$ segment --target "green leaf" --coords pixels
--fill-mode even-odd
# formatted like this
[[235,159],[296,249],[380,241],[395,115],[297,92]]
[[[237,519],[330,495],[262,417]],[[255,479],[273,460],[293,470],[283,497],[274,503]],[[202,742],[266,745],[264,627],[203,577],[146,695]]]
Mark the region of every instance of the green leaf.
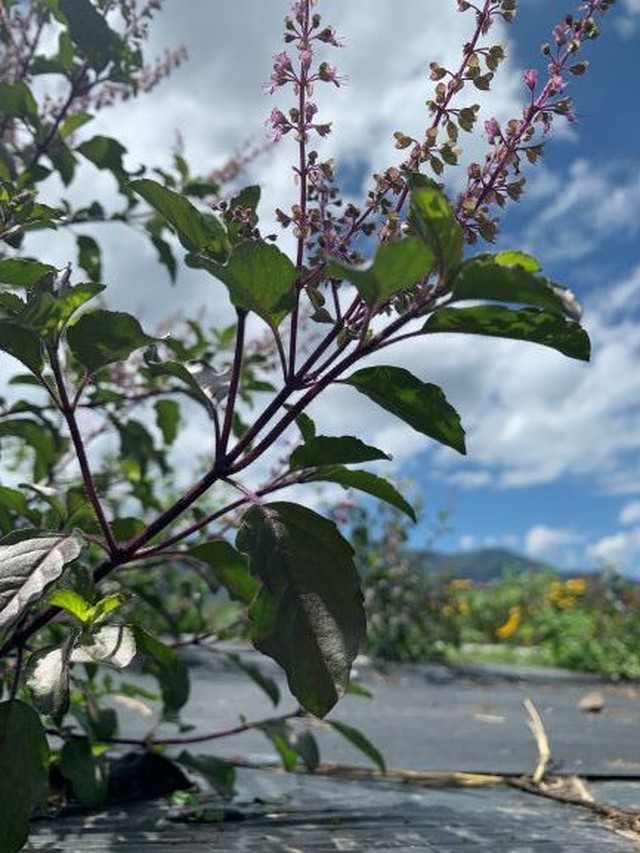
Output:
[[60,11],[64,14],[67,20],[69,35],[81,54],[89,61],[91,67],[97,72],[101,72],[111,63],[118,64],[120,57],[124,50],[124,44],[118,35],[108,25],[104,17],[100,14],[89,0],[59,0],[58,6]]
[[15,358],[37,375],[41,374],[44,364],[42,342],[37,332],[6,320],[0,320],[0,349]]
[[340,734],[365,755],[372,760],[382,773],[386,773],[386,768],[384,760],[380,752],[362,732],[344,723],[333,720],[328,720],[329,725]]
[[296,424],[301,434],[303,441],[307,442],[316,436],[316,427],[314,422],[306,413],[302,412],[296,418]]
[[247,208],[256,212],[261,196],[261,187],[258,185],[251,185],[244,188],[230,200],[229,205],[230,209],[241,208]]
[[30,657],[26,671],[26,680],[32,696],[34,704],[39,713],[46,715],[61,716],[67,712],[69,705],[69,649],[66,643],[62,647],[49,648],[38,651]]
[[5,853],[16,853],[26,844],[30,814],[34,806],[45,804],[48,791],[48,747],[45,733],[39,717],[34,709],[21,701],[0,702],[0,802],[2,806],[2,819],[0,823],[0,849]]
[[353,559],[353,550],[333,523],[304,507],[289,503],[278,502],[253,507],[245,514],[237,539],[237,548],[248,555],[251,572],[262,580],[263,587],[249,608],[253,642],[257,649],[275,659],[285,670],[291,691],[306,709],[319,716],[325,715],[347,688],[350,668],[365,632],[365,620],[362,594]]
[[56,271],[55,267],[37,261],[24,258],[7,258],[0,261],[0,283],[7,285],[19,287],[31,288],[39,284],[45,276],[51,276],[55,275]]
[[448,402],[439,386],[423,382],[404,369],[391,366],[377,366],[362,369],[341,381],[354,387],[386,410],[395,415],[418,431],[464,454],[465,450],[464,430],[461,425],[458,413]]
[[281,758],[284,768],[288,772],[292,772],[296,767],[298,763],[299,755],[297,751],[290,741],[290,734],[286,722],[282,720],[275,719],[263,722],[258,727],[272,743]]
[[296,751],[302,759],[305,766],[309,772],[313,772],[318,766],[320,762],[320,754],[317,741],[313,734],[308,730],[300,733],[296,736],[293,745]]
[[3,116],[27,119],[37,119],[38,115],[38,110],[37,103],[28,86],[24,82],[8,83],[4,82],[0,84],[0,112]]
[[195,772],[204,778],[211,787],[224,799],[231,799],[235,794],[235,768],[228,762],[210,755],[195,755],[183,750],[177,757],[177,761],[189,770]]
[[78,254],[78,265],[84,270],[91,281],[96,282],[100,281],[101,275],[101,254],[100,247],[96,240],[87,235],[79,235],[77,238]]
[[494,257],[495,262],[502,266],[508,267],[519,266],[529,272],[535,273],[541,271],[541,266],[536,258],[526,253],[515,250],[505,250],[495,254]]
[[539,344],[552,348],[569,357],[587,361],[590,356],[590,345],[588,335],[579,324],[556,314],[534,308],[515,310],[501,306],[491,305],[457,309],[453,308],[443,308],[431,315],[424,324],[422,331],[426,333],[448,332],[481,335],[521,340]]
[[51,534],[23,540],[11,545],[0,545],[0,630],[5,629],[19,618],[33,602],[39,600],[50,585],[60,577],[66,564],[77,558],[82,548],[78,539],[71,535]]
[[411,192],[411,201],[408,222],[418,235],[433,251],[441,268],[445,272],[456,267],[461,263],[463,255],[463,235],[449,201],[436,184],[421,176],[418,182],[417,175],[411,183],[418,184]]
[[65,138],[65,137],[70,136],[94,118],[94,116],[85,112],[79,112],[70,116],[62,122],[58,131],[61,137]]
[[88,740],[76,738],[65,743],[61,753],[60,770],[65,778],[70,781],[74,795],[83,805],[94,808],[103,803],[107,796],[108,778],[107,767],[104,759],[99,756],[94,756]]
[[545,277],[535,274],[519,264],[510,265],[511,253],[503,253],[508,256],[500,261],[501,255],[481,255],[463,263],[453,281],[451,292],[453,301],[476,300],[486,300],[532,306],[563,316],[579,319],[580,308],[571,291],[555,284]]
[[160,263],[162,263],[168,270],[172,283],[175,283],[177,275],[177,264],[170,246],[166,241],[161,238],[156,236],[152,236],[151,240],[158,253]]
[[38,482],[47,476],[56,462],[63,448],[55,439],[51,432],[39,424],[26,418],[8,418],[0,422],[0,444],[3,438],[15,438],[23,442],[31,448],[34,452],[33,479]]
[[409,288],[429,276],[433,268],[435,259],[432,251],[423,241],[416,238],[408,238],[380,244],[377,250],[372,264],[366,266],[352,267],[336,260],[329,261],[326,275],[350,281],[355,286],[363,300],[370,306],[387,302],[393,295]]
[[68,329],[67,340],[75,357],[88,369],[93,372],[110,363],[126,360],[133,351],[154,342],[155,339],[144,333],[137,319],[129,314],[104,310],[97,310],[83,314],[75,324]]
[[218,539],[191,548],[188,554],[205,565],[213,577],[214,584],[207,578],[210,585],[222,585],[227,591],[232,599],[249,605],[260,589],[260,582],[250,574],[246,557],[223,539]]
[[226,656],[253,681],[258,686],[265,692],[272,702],[275,708],[280,703],[280,691],[278,686],[274,679],[265,675],[259,667],[245,661],[237,654],[230,653]]
[[90,623],[93,610],[93,606],[80,595],[71,589],[57,589],[52,593],[49,603],[53,606],[58,607],[69,613],[81,623]]
[[338,465],[358,463],[382,459],[391,460],[390,456],[377,448],[366,444],[358,438],[350,436],[335,437],[329,436],[316,436],[310,438],[303,444],[294,449],[289,459],[291,469],[307,468],[326,465],[334,463]]
[[225,254],[230,248],[225,229],[216,217],[202,213],[195,208],[188,199],[150,179],[140,179],[132,182],[128,185],[144,199],[174,228],[186,249],[195,252],[206,252],[216,255]]
[[191,266],[201,266],[225,284],[229,290],[231,301],[236,307],[255,312],[271,326],[276,328],[292,308],[294,299],[294,284],[299,273],[291,260],[274,245],[256,240],[246,240],[235,247],[226,264],[222,264],[187,256],[187,263]]
[[123,156],[127,153],[127,149],[119,142],[112,138],[100,135],[96,135],[91,139],[84,142],[77,146],[75,150],[80,153],[99,169],[110,171],[116,179],[122,189],[128,180],[128,174],[123,163]]
[[162,434],[163,438],[165,444],[169,445],[173,443],[177,437],[180,420],[180,408],[175,400],[167,399],[163,399],[158,401],[153,405],[156,413],[156,423]]
[[190,396],[202,405],[203,405],[210,417],[212,412],[212,401],[211,397],[207,395],[193,374],[184,365],[179,362],[173,361],[166,361],[157,363],[149,361],[143,371],[153,376],[162,376],[175,378],[187,387]]
[[366,471],[349,469],[338,465],[329,465],[318,468],[309,475],[305,475],[304,482],[332,482],[337,483],[346,489],[353,488],[371,495],[402,511],[411,518],[413,522],[417,521],[413,507],[409,504],[395,487],[387,480]]
[[175,718],[180,709],[185,705],[189,697],[189,677],[187,669],[180,660],[175,650],[164,644],[150,633],[138,626],[133,626],[133,634],[138,651],[145,657],[144,670],[154,675],[158,681],[163,699],[165,720]]

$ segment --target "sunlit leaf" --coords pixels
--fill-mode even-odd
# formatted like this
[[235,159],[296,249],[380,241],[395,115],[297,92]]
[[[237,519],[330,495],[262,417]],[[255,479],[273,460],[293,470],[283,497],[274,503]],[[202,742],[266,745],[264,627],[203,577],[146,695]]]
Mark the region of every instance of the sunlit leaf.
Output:
[[22,615],[32,602],[41,598],[45,590],[60,577],[66,564],[79,557],[81,546],[79,541],[74,535],[62,535],[52,534],[24,540],[11,545],[0,545],[0,629],[6,628]]
[[299,273],[291,260],[273,244],[255,240],[248,240],[236,245],[226,264],[220,264],[210,260],[201,261],[188,255],[187,260],[188,265],[203,267],[227,286],[232,303],[237,307],[254,312],[275,328],[292,309],[294,298],[294,283]]
[[69,649],[66,644],[61,647],[40,650],[31,656],[26,671],[26,680],[32,696],[35,707],[41,714],[57,716],[61,716],[68,710],[69,702]]
[[333,523],[304,507],[284,502],[253,506],[245,515],[237,539],[237,548],[249,556],[250,569],[262,582],[262,588],[250,607],[253,642],[258,649],[276,660],[285,670],[291,691],[306,709],[319,716],[326,714],[346,689],[351,665],[365,632],[365,621],[362,595],[351,548]]
[[334,482],[346,489],[352,488],[366,493],[393,506],[403,512],[416,522],[415,512],[412,506],[407,502],[396,488],[386,479],[366,471],[354,470],[338,465],[327,465],[318,468],[310,474],[304,476],[304,482]]
[[394,295],[414,285],[428,276],[433,269],[435,257],[432,251],[424,242],[416,238],[408,238],[380,244],[373,261],[370,265],[350,266],[336,260],[329,261],[326,275],[350,281],[355,286],[363,300],[370,306],[386,302]]
[[448,402],[439,386],[423,382],[404,369],[392,366],[377,366],[368,368],[363,368],[342,381],[352,386],[386,410],[395,415],[418,431],[464,454],[465,450],[464,432],[457,412]]
[[485,300],[525,305],[540,308],[556,314],[568,316],[573,319],[580,319],[580,307],[571,291],[558,285],[546,278],[530,271],[519,263],[513,264],[513,253],[500,253],[496,255],[481,255],[462,264],[452,283],[451,292],[453,301],[476,300]]
[[582,360],[588,360],[590,355],[590,345],[588,335],[580,325],[557,314],[534,308],[513,310],[503,306],[491,305],[456,309],[452,308],[443,308],[431,315],[423,326],[423,333],[437,333],[448,332],[480,335],[522,340],[540,344],[554,349],[567,356]]
[[136,645],[133,632],[128,626],[120,625],[105,625],[96,630],[87,641],[77,644],[72,651],[71,658],[72,662],[86,663],[88,662],[107,663],[118,669],[122,669],[128,666],[136,655]]
[[358,463],[383,459],[390,460],[390,456],[377,448],[366,444],[358,438],[350,436],[333,437],[329,436],[315,436],[309,438],[305,443],[295,448],[290,457],[290,468],[297,469],[326,465],[334,463],[338,465]]
[[410,211],[408,219],[409,223],[423,241],[430,247],[438,261],[439,266],[446,272],[456,267],[461,263],[463,255],[463,235],[450,203],[439,187],[433,182],[423,176],[412,176],[412,185]]

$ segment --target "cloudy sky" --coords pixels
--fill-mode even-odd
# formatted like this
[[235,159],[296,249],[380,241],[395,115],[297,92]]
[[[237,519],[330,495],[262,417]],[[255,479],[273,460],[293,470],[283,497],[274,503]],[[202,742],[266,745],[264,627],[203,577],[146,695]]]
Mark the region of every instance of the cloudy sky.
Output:
[[[440,510],[449,511],[452,533],[437,544],[446,550],[501,544],[568,567],[581,568],[611,564],[640,576],[640,126],[637,114],[637,60],[640,43],[640,0],[620,0],[605,20],[602,38],[587,47],[590,74],[571,85],[579,120],[550,141],[543,163],[532,172],[524,200],[505,212],[499,246],[529,250],[540,259],[547,275],[571,287],[585,306],[584,324],[592,337],[594,359],[587,365],[566,359],[552,351],[522,343],[451,336],[413,344],[396,353],[397,362],[425,380],[439,383],[461,414],[468,434],[468,457],[462,458],[358,401],[363,423],[355,424],[354,396],[339,391],[314,411],[324,433],[344,435],[362,426],[363,437],[395,454],[388,472],[415,482],[425,502],[425,520],[414,532],[415,545],[424,542],[431,518]],[[88,132],[117,135],[129,149],[129,167],[141,162],[168,165],[177,130],[182,135],[188,160],[203,172],[221,165],[246,139],[262,140],[270,108],[287,103],[262,93],[274,54],[282,49],[282,19],[289,5],[285,0],[169,0],[154,25],[152,43],[155,50],[185,42],[191,60],[150,96],[104,113]],[[326,85],[320,115],[334,123],[334,133],[323,143],[322,154],[335,157],[354,190],[366,187],[368,175],[398,161],[391,134],[398,129],[420,136],[425,122],[424,102],[429,95],[428,61],[453,66],[474,21],[457,11],[455,0],[320,0],[317,7],[326,23],[334,25],[346,46],[327,57],[347,79],[339,91]],[[228,316],[213,287],[193,273],[184,272],[172,288],[146,244],[110,225],[105,271],[112,305],[140,312],[152,322],[176,307],[208,308],[221,321]],[[484,104],[483,118],[517,116],[527,93],[521,82],[523,69],[540,63],[539,45],[567,10],[564,0],[521,0],[517,23],[492,31],[507,46],[508,60]],[[259,179],[263,187],[262,222],[272,221],[274,204],[284,207],[294,198],[290,167],[294,146],[286,137],[275,151],[252,164],[246,183]],[[92,188],[108,192],[109,176],[91,173]],[[66,246],[49,247],[64,263]],[[469,144],[466,152],[480,154],[482,141]]]

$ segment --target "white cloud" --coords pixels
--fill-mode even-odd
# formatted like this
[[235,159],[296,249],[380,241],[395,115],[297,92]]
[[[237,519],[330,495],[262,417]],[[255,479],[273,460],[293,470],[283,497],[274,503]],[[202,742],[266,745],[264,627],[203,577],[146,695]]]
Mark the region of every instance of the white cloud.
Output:
[[620,9],[614,10],[614,15],[613,24],[619,33],[624,38],[629,38],[634,35],[640,24],[640,0],[623,0],[620,4]]
[[629,526],[640,523],[640,501],[633,501],[623,506],[618,518],[620,525]]
[[577,545],[582,539],[581,534],[571,528],[560,528],[539,524],[530,528],[525,535],[524,540],[525,551],[529,556],[539,559],[546,559],[559,562],[564,564],[574,562],[575,557],[573,546]]
[[546,264],[555,261],[575,261],[594,254],[607,241],[619,236],[631,239],[640,233],[640,172],[637,161],[600,164],[581,157],[575,160],[566,171],[554,173],[544,167],[530,176],[531,200],[542,203],[537,214],[532,216],[528,225],[519,237],[519,244],[543,258]]
[[599,566],[611,566],[622,572],[626,572],[637,568],[640,563],[640,526],[626,531],[620,531],[603,537],[587,547],[587,555]]

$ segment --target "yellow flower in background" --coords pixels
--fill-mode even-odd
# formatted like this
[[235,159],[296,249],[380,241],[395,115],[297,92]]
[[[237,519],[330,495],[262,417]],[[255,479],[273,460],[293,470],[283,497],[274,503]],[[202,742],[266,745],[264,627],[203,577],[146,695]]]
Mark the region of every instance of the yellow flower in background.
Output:
[[565,583],[566,591],[574,595],[582,595],[585,593],[587,586],[587,582],[585,578],[570,578]]
[[470,609],[467,601],[463,599],[459,601],[457,605],[458,607],[458,612],[463,615],[468,614]]
[[516,631],[520,624],[521,620],[521,608],[518,606],[509,609],[509,617],[505,623],[497,628],[495,632],[497,637],[500,639],[506,639],[512,635]]

